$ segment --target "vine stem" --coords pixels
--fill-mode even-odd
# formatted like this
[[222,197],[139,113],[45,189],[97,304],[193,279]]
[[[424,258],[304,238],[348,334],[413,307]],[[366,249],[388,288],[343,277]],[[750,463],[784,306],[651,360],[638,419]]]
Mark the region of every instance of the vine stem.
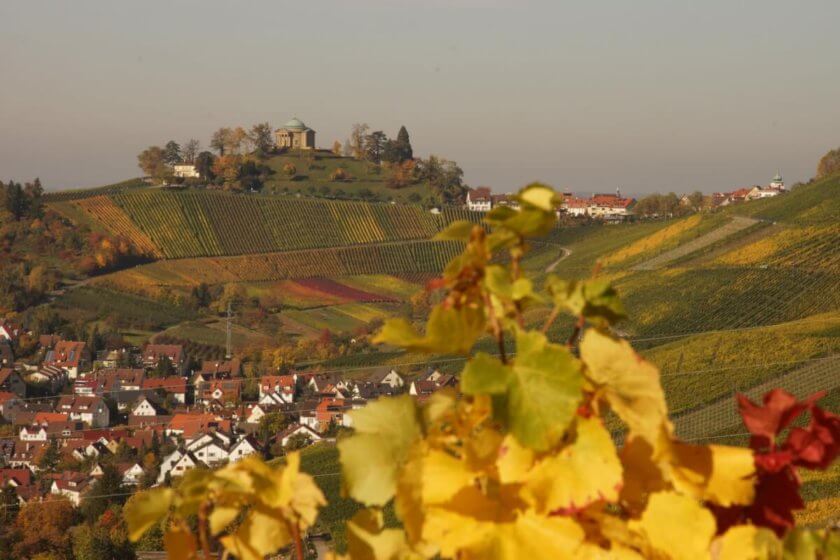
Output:
[[585,319],[583,315],[580,315],[576,323],[575,324],[574,329],[566,344],[571,349],[584,326],[585,322]]
[[500,359],[503,364],[507,364],[506,354],[504,344],[504,334],[498,319],[495,314],[489,294],[486,291],[483,295],[485,306],[487,310],[491,326],[493,330],[494,337],[496,338],[500,356]]
[[198,512],[199,532],[199,538],[202,549],[203,558],[206,560],[210,560],[210,548],[207,534],[208,528],[208,511],[211,505],[210,502],[205,501],[200,507]]
[[295,548],[295,554],[297,560],[304,560],[304,556],[303,545],[299,527],[297,523],[294,522],[290,524],[291,526],[291,532],[293,537]]

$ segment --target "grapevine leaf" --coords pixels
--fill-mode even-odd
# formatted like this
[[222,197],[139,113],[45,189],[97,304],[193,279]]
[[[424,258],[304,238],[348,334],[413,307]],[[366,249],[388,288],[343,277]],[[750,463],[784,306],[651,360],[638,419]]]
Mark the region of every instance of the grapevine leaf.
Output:
[[414,557],[407,544],[405,534],[401,529],[383,529],[382,512],[364,509],[356,513],[352,519],[347,522],[347,546],[350,557],[356,560],[400,560]]
[[167,515],[172,501],[173,491],[168,488],[156,488],[134,495],[124,506],[124,516],[128,529],[129,539],[135,543],[150,527],[159,522]]
[[524,480],[533,466],[534,460],[534,452],[530,449],[521,445],[514,436],[506,435],[499,449],[499,456],[496,464],[498,469],[500,482],[504,484],[508,484],[520,482]]
[[635,529],[645,537],[653,549],[662,556],[676,560],[708,559],[709,546],[716,529],[715,519],[711,513],[702,507],[692,498],[671,492],[660,492],[652,495],[640,520],[630,522],[631,529]]
[[435,235],[433,239],[440,240],[447,240],[468,241],[471,235],[473,228],[476,227],[474,223],[464,220],[458,220],[449,224],[446,228]]
[[367,505],[385,505],[394,495],[399,468],[406,458],[412,444],[421,434],[414,401],[408,394],[397,397],[380,399],[350,413],[355,431],[353,435],[338,442],[344,482],[351,497]]
[[662,427],[668,424],[667,415],[667,407],[659,379],[659,373],[657,368],[637,355],[628,342],[616,340],[594,329],[588,329],[580,345],[581,357],[586,365],[591,380],[603,390],[606,398],[611,407],[628,426],[631,432],[646,438],[652,444],[657,444]]
[[551,560],[574,557],[584,538],[583,529],[572,519],[564,517],[547,517],[528,511],[517,516],[515,522],[497,525],[488,538],[475,542],[467,549],[471,552],[464,557],[497,560],[513,560],[525,558],[532,560]]
[[741,525],[732,527],[721,537],[712,544],[712,549],[719,551],[716,557],[720,560],[762,560],[781,557],[781,543],[772,531],[765,528],[759,528],[752,525]]
[[446,353],[467,354],[477,339],[484,332],[485,322],[483,310],[467,306],[460,308],[438,306],[433,309],[427,322],[425,335],[419,335],[405,318],[389,319],[375,338],[374,342],[391,344],[410,350],[431,353]]
[[516,338],[517,354],[513,367],[510,386],[507,394],[505,416],[511,431],[522,444],[539,451],[546,450],[554,445],[561,439],[576,411],[582,395],[582,379],[579,363],[565,347],[550,343],[542,333],[519,331]]
[[551,295],[555,305],[575,316],[583,316],[590,321],[599,325],[605,325],[612,324],[626,317],[623,304],[609,281],[604,279],[596,279],[585,281],[571,280],[565,280],[552,275],[546,281],[546,288]]
[[777,435],[809,407],[810,402],[806,401],[799,402],[794,395],[782,389],[775,389],[764,396],[762,407],[755,404],[742,394],[737,395],[739,410],[748,431],[756,438],[758,447],[769,447]]
[[476,478],[477,474],[467,469],[464,462],[443,451],[433,449],[428,451],[422,459],[422,501],[427,504],[439,504],[448,501],[463,488],[472,484]]
[[474,395],[481,394],[501,394],[506,392],[513,375],[512,368],[503,364],[499,359],[484,352],[478,352],[466,365],[461,375],[461,390],[466,394]]
[[724,507],[751,504],[755,493],[755,463],[752,449],[714,445],[705,446],[676,443],[672,445],[671,472],[672,482],[677,490],[695,497]]
[[515,197],[521,204],[539,209],[548,212],[553,212],[555,208],[562,200],[551,187],[538,183],[532,183],[521,190]]
[[182,560],[196,560],[198,557],[198,545],[194,536],[187,527],[181,524],[175,524],[166,531],[163,537],[163,543],[167,554],[167,558]]
[[275,552],[292,542],[292,537],[280,510],[274,510],[258,503],[249,510],[248,514],[235,533],[221,537],[220,541],[226,550],[240,560],[262,560],[267,555]]
[[216,535],[220,533],[232,523],[240,513],[240,507],[217,505],[213,509],[209,516],[209,523],[211,534]]
[[[630,436],[620,451],[620,456],[624,472],[624,478],[620,498],[625,507],[634,513],[640,513],[644,508],[648,495],[669,488],[660,465],[661,457],[655,456],[654,447],[646,438]],[[659,446],[665,448],[667,444]]]
[[563,512],[573,512],[583,508],[596,501],[603,500],[613,502],[617,500],[622,481],[622,468],[609,432],[604,428],[600,418],[593,417],[588,419],[581,418],[577,422],[577,433],[575,442],[554,455],[550,455],[535,466],[527,478],[523,491],[523,498],[540,513]]

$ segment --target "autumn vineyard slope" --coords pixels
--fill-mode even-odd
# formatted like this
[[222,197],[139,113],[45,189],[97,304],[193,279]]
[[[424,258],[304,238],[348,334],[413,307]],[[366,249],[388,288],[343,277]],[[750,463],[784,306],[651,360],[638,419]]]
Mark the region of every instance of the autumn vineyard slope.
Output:
[[[833,558],[840,554],[840,531],[796,528],[793,513],[803,508],[800,471],[826,471],[840,452],[840,417],[819,407],[822,392],[801,400],[782,390],[769,391],[759,405],[741,394],[736,403],[750,438],[749,447],[696,444],[676,437],[657,367],[637,354],[628,342],[615,336],[612,329],[627,313],[610,280],[600,277],[570,281],[551,274],[540,287],[523,273],[522,260],[528,249],[526,239],[545,234],[554,225],[557,197],[551,189],[535,183],[519,192],[520,211],[500,207],[484,216],[490,232],[469,222],[453,222],[437,237],[462,243],[463,251],[449,262],[437,287],[442,295],[421,332],[403,317],[387,321],[377,340],[415,352],[468,356],[460,376],[460,391],[442,390],[420,403],[408,395],[381,398],[352,413],[353,433],[338,439],[342,484],[347,496],[364,506],[347,523],[347,558],[359,559],[456,558],[462,559],[655,558],[688,559]],[[272,466],[252,457],[215,471],[191,469],[176,488],[161,487],[132,496],[124,510],[132,541],[154,526],[162,526],[170,558],[208,558],[232,555],[243,560],[258,560],[287,547],[298,560],[304,559],[303,537],[327,502],[313,477],[301,471],[299,455],[291,452],[283,466]],[[553,308],[543,323],[530,329],[524,317],[528,309],[542,302]],[[604,421],[613,416],[623,427],[623,444],[617,447]],[[551,337],[551,324],[568,320],[574,325],[568,338]],[[487,337],[495,342],[496,353],[473,351],[478,340]],[[384,524],[386,507],[397,513],[397,527]],[[492,260],[497,252],[509,255],[501,262]]]

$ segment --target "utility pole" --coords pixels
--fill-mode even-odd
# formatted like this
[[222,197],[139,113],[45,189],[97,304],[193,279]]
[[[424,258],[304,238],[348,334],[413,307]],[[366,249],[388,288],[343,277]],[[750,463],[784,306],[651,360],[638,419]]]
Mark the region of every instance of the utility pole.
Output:
[[232,357],[232,311],[231,304],[232,303],[228,302],[227,310],[226,327],[226,360],[230,360]]

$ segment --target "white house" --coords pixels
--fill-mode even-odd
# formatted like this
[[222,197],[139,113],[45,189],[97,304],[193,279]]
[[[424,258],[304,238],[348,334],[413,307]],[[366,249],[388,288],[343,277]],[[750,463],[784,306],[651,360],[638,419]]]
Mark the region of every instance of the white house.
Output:
[[232,447],[229,453],[229,458],[230,462],[235,462],[258,452],[258,447],[252,440],[250,437],[243,437]]
[[290,404],[294,402],[294,393],[282,392],[272,392],[270,393],[266,393],[259,399],[259,404],[265,406],[275,406],[283,404]]
[[79,506],[83,494],[90,488],[89,479],[78,476],[70,476],[55,480],[53,482],[50,489],[51,494],[60,495],[65,497],[75,506]]
[[296,435],[301,435],[309,439],[310,443],[321,441],[322,437],[313,429],[309,425],[295,424],[291,424],[279,434],[276,437],[276,441],[278,441],[282,447],[286,446],[291,438]]
[[144,473],[143,469],[140,464],[135,462],[136,463],[130,463],[118,465],[117,466],[118,471],[122,474],[122,480],[125,485],[135,486],[139,484]]
[[474,189],[469,190],[466,197],[466,204],[469,211],[487,212],[491,210],[492,206],[492,195],[489,187],[479,187]]
[[405,384],[404,379],[396,371],[392,369],[391,371],[379,380],[379,383],[383,385],[387,385],[394,389],[402,388]]
[[183,163],[173,165],[173,172],[175,177],[184,178],[200,178],[200,175],[196,168],[195,164]]
[[27,442],[40,441],[44,442],[48,440],[48,434],[46,429],[42,426],[30,426],[28,427],[24,426],[19,433],[19,440]]
[[157,416],[157,409],[146,396],[142,396],[138,398],[138,399],[134,407],[131,412],[132,415],[137,416]]
[[[172,466],[170,473],[171,477],[179,476],[183,476],[185,472],[196,467],[199,463],[199,461],[191,452],[187,452],[182,454],[178,461]],[[163,474],[163,469],[161,469],[161,474]]]
[[160,467],[159,475],[157,480],[157,484],[162,484],[165,480],[167,474],[171,472],[175,465],[180,461],[184,454],[182,451],[177,449],[162,459]]

